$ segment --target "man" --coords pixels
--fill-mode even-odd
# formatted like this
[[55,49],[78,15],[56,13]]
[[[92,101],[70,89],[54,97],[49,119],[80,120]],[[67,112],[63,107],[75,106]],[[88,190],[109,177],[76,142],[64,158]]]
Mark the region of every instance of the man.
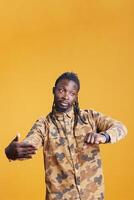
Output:
[[123,138],[127,134],[126,128],[122,123],[100,113],[90,109],[88,110],[79,110],[78,93],[80,89],[80,83],[76,74],[68,72],[66,72],[59,77],[56,81],[53,89],[54,99],[52,110],[48,115],[37,120],[33,126],[25,139],[21,142],[18,141],[18,136],[11,142],[5,150],[6,155],[10,160],[25,159],[31,158],[38,148],[43,147],[46,182],[46,199],[49,200],[104,200],[104,192],[103,177],[100,154],[99,144],[114,143]]

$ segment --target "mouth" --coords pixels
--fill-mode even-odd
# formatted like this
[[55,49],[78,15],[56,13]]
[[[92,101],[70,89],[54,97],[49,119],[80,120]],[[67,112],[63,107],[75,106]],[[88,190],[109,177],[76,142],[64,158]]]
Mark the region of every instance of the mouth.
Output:
[[60,107],[68,107],[69,105],[70,104],[66,101],[59,101],[58,104]]

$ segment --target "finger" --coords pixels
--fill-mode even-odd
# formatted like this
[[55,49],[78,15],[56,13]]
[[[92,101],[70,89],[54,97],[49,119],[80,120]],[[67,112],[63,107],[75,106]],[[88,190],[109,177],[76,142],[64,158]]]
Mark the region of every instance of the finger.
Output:
[[19,150],[24,152],[27,151],[36,151],[38,150],[32,147],[19,147]]
[[92,134],[90,142],[92,143],[90,144],[94,144],[95,142],[95,134]]
[[32,157],[27,157],[29,158],[20,158],[17,160],[21,161],[25,160],[32,159]]
[[90,143],[91,142],[91,138],[92,134],[89,134],[87,138],[87,141],[85,142]]
[[19,147],[22,148],[29,148],[38,149],[36,147],[31,144],[23,143],[23,142],[19,144]]
[[83,149],[85,149],[89,146],[87,142],[86,141],[83,145]]
[[33,147],[23,147],[19,146],[18,149],[20,152],[25,151],[36,151],[38,150]]
[[99,142],[100,143],[105,143],[105,138],[103,136],[99,136],[99,140],[98,138]]
[[31,150],[27,151],[21,151],[22,156],[24,154],[36,154],[36,151],[34,150]]
[[91,143],[92,135],[95,133],[89,133],[89,135],[87,141],[89,143]]
[[103,140],[102,136],[98,134],[97,139],[97,143],[101,144],[102,142],[103,144]]
[[84,143],[85,141],[86,143],[89,136],[89,133],[87,134],[86,135],[84,139]]
[[95,144],[99,144],[100,142],[99,138],[97,136],[95,139]]
[[19,140],[21,136],[19,132],[17,134],[18,140]]
[[20,152],[18,156],[18,158],[26,157],[30,155],[34,155],[35,153],[36,152],[31,153],[30,151],[30,153],[26,152]]
[[22,159],[29,158],[29,159],[32,158],[32,155],[28,154],[30,155],[27,155],[19,156],[18,159]]
[[36,154],[36,151],[27,151],[29,152],[25,152],[28,154]]
[[16,142],[19,141],[20,137],[20,133],[18,133],[14,139],[13,138],[12,142]]

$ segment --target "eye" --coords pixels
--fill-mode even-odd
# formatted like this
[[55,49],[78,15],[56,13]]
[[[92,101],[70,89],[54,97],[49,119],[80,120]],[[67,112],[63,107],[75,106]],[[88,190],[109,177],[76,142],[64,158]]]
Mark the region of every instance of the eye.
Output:
[[58,90],[60,93],[64,93],[62,92],[64,91],[63,88],[59,88]]
[[71,96],[75,96],[77,94],[75,92],[71,92]]

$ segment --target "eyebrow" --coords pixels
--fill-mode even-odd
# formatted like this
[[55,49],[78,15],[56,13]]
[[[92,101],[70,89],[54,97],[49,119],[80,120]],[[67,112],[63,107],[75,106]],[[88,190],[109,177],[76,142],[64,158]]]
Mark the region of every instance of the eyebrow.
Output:
[[[59,86],[55,86],[58,88],[62,88],[66,89],[64,85],[64,83],[62,86],[62,84]],[[75,86],[73,86],[72,91],[77,91],[79,89]]]

